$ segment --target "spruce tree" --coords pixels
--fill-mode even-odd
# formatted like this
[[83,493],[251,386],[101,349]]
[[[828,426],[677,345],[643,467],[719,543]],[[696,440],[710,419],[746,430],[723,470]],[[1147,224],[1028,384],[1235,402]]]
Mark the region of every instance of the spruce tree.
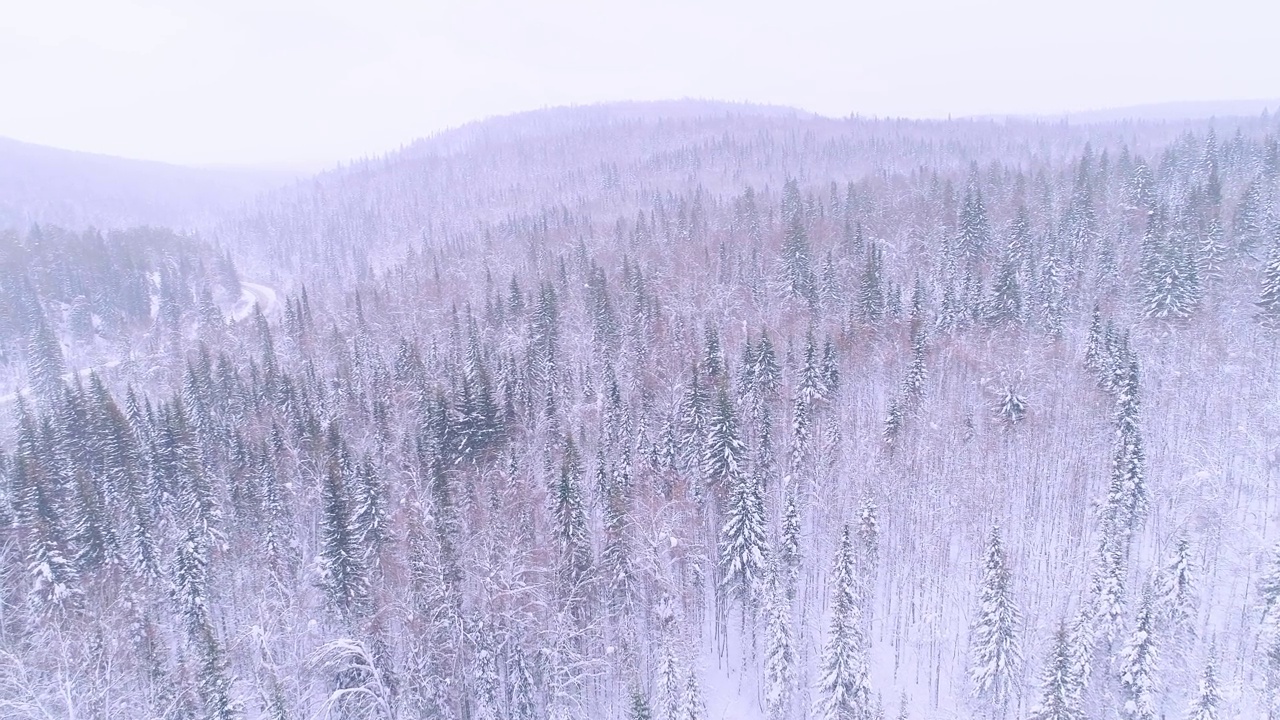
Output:
[[1120,653],[1119,685],[1120,689],[1120,716],[1126,720],[1154,720],[1159,716],[1158,701],[1160,689],[1156,677],[1158,662],[1157,647],[1154,634],[1155,620],[1151,594],[1149,588],[1144,591],[1138,610],[1135,627]]
[[1101,374],[1104,367],[1104,344],[1105,336],[1100,307],[1095,303],[1092,312],[1090,325],[1085,346],[1084,367],[1091,372]]
[[689,670],[679,713],[679,720],[704,720],[706,716],[706,709],[701,694],[695,671]]
[[977,181],[976,167],[975,165],[965,192],[959,218],[959,231],[956,250],[961,259],[968,261],[977,261],[985,252],[990,239],[990,233],[985,206]]
[[996,326],[1011,326],[1020,323],[1022,315],[1022,295],[1018,275],[1019,269],[1014,259],[1006,258],[1001,264],[997,272],[992,289],[992,296],[987,304],[987,317]]
[[1260,319],[1269,327],[1280,327],[1280,239],[1273,244],[1263,271],[1262,286],[1258,302]]
[[1131,358],[1128,363],[1116,389],[1116,428],[1110,481],[1103,521],[1103,531],[1115,538],[1126,557],[1131,540],[1145,518],[1149,503],[1146,486],[1146,465],[1143,438],[1140,428],[1139,371],[1137,360]]
[[731,482],[729,501],[725,511],[726,519],[720,534],[721,557],[720,562],[724,578],[723,585],[748,606],[753,603],[764,572],[767,554],[766,521],[761,479],[758,473],[739,474]]
[[1159,614],[1168,627],[1170,637],[1182,640],[1190,640],[1189,634],[1194,634],[1194,621],[1196,610],[1196,567],[1192,557],[1189,539],[1184,535],[1177,538],[1172,556],[1161,572],[1158,593]]
[[632,691],[630,707],[628,709],[627,720],[653,720],[652,713],[647,697],[638,689]]
[[984,554],[979,591],[977,616],[970,631],[970,639],[972,663],[970,673],[976,696],[1000,717],[1005,715],[1021,673],[1022,657],[1020,636],[1022,619],[1021,614],[1012,596],[1011,579],[998,525],[990,533]]
[[580,585],[588,580],[593,564],[589,525],[580,487],[580,471],[577,465],[576,450],[571,439],[567,439],[565,455],[554,491],[552,514],[558,551],[558,566],[564,593],[573,594]]
[[815,714],[823,720],[873,720],[873,702],[870,684],[866,641],[863,632],[856,577],[856,560],[850,528],[846,526],[843,530],[830,581],[830,590],[832,598],[830,627],[819,665],[820,678],[817,690],[817,703]]
[[1190,704],[1187,714],[1187,720],[1217,720],[1220,716],[1220,707],[1222,702],[1221,691],[1218,684],[1217,671],[1217,661],[1215,653],[1211,651],[1198,684],[1197,693]]
[[659,720],[677,720],[679,712],[681,696],[681,686],[677,662],[671,637],[667,636],[662,639],[657,671],[658,699],[658,714]]
[[335,423],[331,423],[328,431],[326,465],[321,479],[320,516],[320,552],[318,558],[319,582],[330,604],[344,617],[359,613],[368,599],[368,586],[365,564],[366,556],[355,520],[353,509],[352,488],[354,473],[345,444]]
[[787,589],[786,570],[779,561],[774,561],[769,585],[765,615],[766,628],[765,647],[764,689],[766,716],[767,720],[788,720],[791,716],[797,660],[792,619],[791,599]]
[[794,598],[802,556],[801,521],[794,484],[789,482],[783,489],[783,505],[776,566],[784,572],[778,578],[789,598]]
[[880,530],[877,506],[870,496],[864,496],[859,506],[857,532],[857,557],[861,580],[861,594],[866,600],[869,616],[874,605],[880,550]]
[[802,218],[801,213],[797,211],[789,214],[782,249],[782,266],[784,287],[789,295],[811,302],[817,301],[817,285],[815,280],[809,243]]
[[[604,546],[601,551],[600,562],[605,581],[605,591],[611,608],[625,612],[630,609],[636,588],[636,572],[632,556],[631,502],[629,482],[624,473],[614,473],[605,489],[603,514],[604,518]],[[627,463],[625,450],[620,465]]]
[[[692,370],[691,379],[680,404],[679,413],[680,435],[679,439],[680,453],[689,467],[699,470],[703,469],[704,455],[707,439],[709,416],[712,410],[710,406],[712,402],[702,381],[700,368],[695,364]],[[695,492],[701,494],[701,486],[695,483]]]
[[1025,398],[1016,392],[1014,388],[1008,387],[1002,394],[996,408],[996,416],[1007,426],[1011,427],[1019,423],[1025,418],[1027,410]]
[[720,386],[715,405],[707,424],[707,431],[702,459],[702,465],[706,484],[713,489],[732,492],[734,487],[741,482],[746,456],[746,449],[742,442],[736,414],[726,390]]
[[871,243],[868,248],[857,299],[857,305],[863,321],[872,326],[877,326],[886,312],[885,281],[883,275],[883,255],[881,250],[875,243]]
[[1084,720],[1085,716],[1081,708],[1074,675],[1071,642],[1065,622],[1060,622],[1055,633],[1053,643],[1041,674],[1040,700],[1030,710],[1030,720]]
[[28,381],[38,403],[43,407],[55,407],[65,387],[62,377],[66,369],[61,347],[43,312],[38,310],[29,322],[30,327],[26,348],[26,360]]

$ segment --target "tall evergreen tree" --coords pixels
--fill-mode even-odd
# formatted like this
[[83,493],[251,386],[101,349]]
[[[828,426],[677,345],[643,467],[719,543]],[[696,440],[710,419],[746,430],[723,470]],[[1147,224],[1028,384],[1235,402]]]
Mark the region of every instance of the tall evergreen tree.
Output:
[[970,633],[972,663],[970,675],[976,696],[1000,717],[1007,715],[1008,705],[1016,689],[1022,666],[1022,655],[1020,639],[1022,616],[1012,596],[1011,579],[998,525],[990,533],[984,554],[978,601],[978,612]]
[[1260,310],[1260,316],[1264,323],[1272,327],[1280,327],[1280,238],[1273,245],[1263,270],[1262,286],[1258,302]]
[[788,720],[791,716],[797,660],[792,619],[791,599],[787,589],[786,570],[779,561],[774,561],[765,610],[766,633],[765,646],[764,690],[767,720]]
[[1039,701],[1030,710],[1030,720],[1084,720],[1085,715],[1080,705],[1073,669],[1073,655],[1068,631],[1065,622],[1059,624],[1048,656],[1041,674],[1041,692]]
[[1159,716],[1158,701],[1160,689],[1156,679],[1157,661],[1157,648],[1154,635],[1155,623],[1151,593],[1148,587],[1144,592],[1138,610],[1135,627],[1120,654],[1120,716],[1126,720],[1154,720]]
[[588,580],[593,564],[589,525],[580,487],[581,481],[576,449],[571,438],[566,440],[565,455],[554,491],[552,514],[558,551],[558,567],[565,593],[574,594],[578,587]]
[[1200,679],[1196,694],[1191,703],[1187,713],[1187,720],[1217,720],[1220,716],[1220,706],[1222,702],[1221,690],[1218,685],[1217,668],[1217,661],[1215,654],[1211,652],[1207,661]]
[[326,462],[321,484],[320,511],[320,552],[318,558],[319,582],[330,604],[344,617],[359,613],[367,602],[369,589],[366,571],[366,556],[355,521],[352,494],[354,471],[345,443],[342,439],[336,423],[331,423],[327,433]]
[[767,547],[765,511],[761,476],[757,473],[739,473],[731,482],[729,501],[725,511],[726,518],[720,534],[721,564],[725,587],[748,605],[753,604],[766,568]]
[[702,458],[703,472],[707,486],[722,491],[732,492],[733,488],[741,482],[746,459],[746,449],[742,442],[736,414],[726,390],[720,386],[715,405],[707,424],[707,431]]
[[706,716],[705,708],[696,674],[693,670],[690,670],[686,680],[684,693],[682,697],[679,715],[679,720],[704,720]]
[[856,577],[856,561],[850,529],[846,526],[843,530],[830,581],[830,591],[832,596],[830,628],[820,662],[820,678],[817,690],[817,705],[814,713],[824,720],[873,720],[873,700],[870,684],[866,640],[863,632]]
[[809,242],[801,213],[797,211],[787,215],[787,226],[782,247],[782,268],[784,285],[789,295],[811,302],[817,301],[817,284],[815,279]]

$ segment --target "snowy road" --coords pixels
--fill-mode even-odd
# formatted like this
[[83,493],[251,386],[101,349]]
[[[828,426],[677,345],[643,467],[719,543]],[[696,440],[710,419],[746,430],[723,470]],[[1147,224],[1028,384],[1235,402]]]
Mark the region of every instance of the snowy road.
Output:
[[264,315],[269,315],[274,311],[278,303],[278,298],[274,289],[267,286],[255,283],[241,281],[241,287],[242,291],[241,296],[231,310],[230,317],[233,322],[238,322],[247,318],[251,315],[255,305],[260,307]]
[[[273,288],[261,284],[241,281],[242,294],[228,314],[228,319],[234,322],[242,321],[251,315],[255,305],[260,306],[264,315],[270,315],[278,306],[278,295]],[[71,382],[77,374],[83,381],[93,373],[111,369],[120,366],[125,359],[119,358],[103,364],[64,374],[62,378],[64,382]],[[31,389],[27,387],[16,392],[0,395],[0,407],[13,402],[20,396],[28,397]],[[134,358],[134,360],[143,360],[147,358]]]

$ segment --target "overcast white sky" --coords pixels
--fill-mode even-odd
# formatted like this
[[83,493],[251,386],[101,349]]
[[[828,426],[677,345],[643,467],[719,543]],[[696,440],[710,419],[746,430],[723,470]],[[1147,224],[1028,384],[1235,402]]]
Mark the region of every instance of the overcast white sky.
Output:
[[559,104],[696,97],[790,105],[829,115],[894,115],[924,117],[997,113],[1051,113],[1167,101],[1272,98],[1280,96],[1280,3],[1275,0],[834,0],[827,2],[732,0],[455,0],[0,0],[0,136],[79,150],[182,163],[324,163],[388,150],[417,137],[474,119]]

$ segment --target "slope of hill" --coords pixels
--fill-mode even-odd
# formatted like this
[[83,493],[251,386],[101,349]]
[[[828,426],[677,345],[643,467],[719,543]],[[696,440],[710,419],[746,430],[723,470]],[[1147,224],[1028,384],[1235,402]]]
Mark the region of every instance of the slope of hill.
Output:
[[0,228],[28,228],[32,223],[57,225],[78,230],[92,225],[101,229],[145,225],[164,225],[191,229],[208,224],[215,216],[233,210],[259,192],[290,182],[293,175],[284,172],[229,169],[198,169],[63,150],[0,138]]
[[[499,718],[1044,718],[1181,716],[1192,703],[1227,717],[1261,717],[1280,697],[1280,555],[1276,554],[1277,330],[1280,320],[1280,129],[1274,118],[1078,126],[1041,122],[836,120],[791,113],[637,107],[560,109],[477,124],[263,197],[216,235],[282,290],[276,318],[255,313],[231,327],[183,321],[200,313],[194,289],[217,273],[173,273],[162,363],[64,391],[43,368],[57,359],[42,330],[17,355],[47,382],[4,433],[0,503],[2,626],[13,650],[0,659],[0,694],[31,714]],[[64,297],[76,264],[59,263],[47,296]]]

